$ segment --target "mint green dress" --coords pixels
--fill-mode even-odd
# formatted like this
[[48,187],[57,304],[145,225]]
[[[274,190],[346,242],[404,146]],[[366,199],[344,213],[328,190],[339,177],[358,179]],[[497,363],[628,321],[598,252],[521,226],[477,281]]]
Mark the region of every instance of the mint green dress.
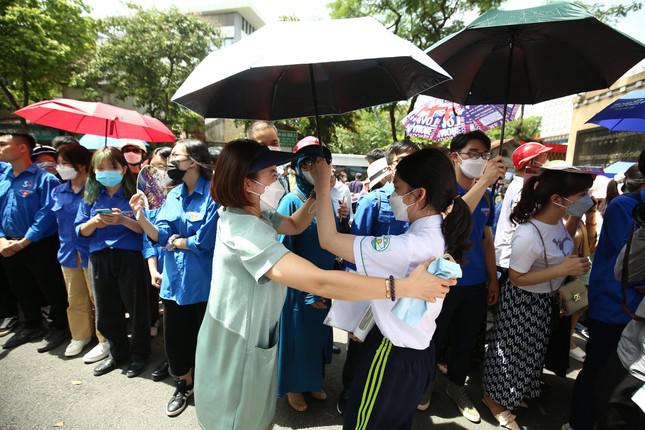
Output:
[[289,251],[277,239],[276,229],[284,219],[278,214],[264,214],[262,219],[237,209],[220,208],[213,264],[212,280],[208,306],[199,333],[196,352],[195,381],[195,401],[198,420],[201,427],[210,430],[262,430],[271,423],[275,410],[277,377],[277,348],[279,332],[279,320],[286,294],[286,287],[263,276]]

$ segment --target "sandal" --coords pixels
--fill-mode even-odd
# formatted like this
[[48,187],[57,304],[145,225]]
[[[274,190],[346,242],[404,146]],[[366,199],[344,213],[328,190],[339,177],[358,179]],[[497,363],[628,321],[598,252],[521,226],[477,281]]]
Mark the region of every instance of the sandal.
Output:
[[322,390],[315,392],[310,392],[311,397],[317,400],[319,400],[323,401],[327,399],[327,394],[324,390],[320,389]]
[[308,407],[306,402],[302,393],[287,393],[287,400],[289,404],[295,411],[299,412],[303,412],[307,411]]
[[497,414],[494,414],[485,397],[484,399],[483,397],[482,402],[491,412],[501,427],[505,428],[509,430],[522,430],[522,428],[517,424],[516,420],[516,416],[506,409],[501,412]]

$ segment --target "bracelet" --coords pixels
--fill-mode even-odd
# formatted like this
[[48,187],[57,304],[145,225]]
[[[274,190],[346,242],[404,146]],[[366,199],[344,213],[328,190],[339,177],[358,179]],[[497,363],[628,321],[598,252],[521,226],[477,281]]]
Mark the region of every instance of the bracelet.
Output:
[[389,277],[390,295],[391,302],[392,301],[396,301],[396,294],[394,277],[391,274]]
[[385,280],[385,298],[387,299],[391,299],[391,295],[390,294],[391,291],[390,286],[390,280],[391,279],[387,278]]

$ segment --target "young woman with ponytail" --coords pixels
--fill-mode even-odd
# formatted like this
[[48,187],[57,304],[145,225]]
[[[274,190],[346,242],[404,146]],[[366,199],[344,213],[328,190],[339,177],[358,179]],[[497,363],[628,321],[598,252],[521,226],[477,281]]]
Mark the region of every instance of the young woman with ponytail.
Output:
[[580,276],[589,270],[589,260],[572,254],[574,248],[572,239],[563,222],[565,215],[581,216],[594,203],[587,193],[593,182],[593,175],[561,170],[550,170],[545,168],[541,174],[525,181],[520,200],[513,210],[510,217],[512,222],[519,224],[512,238],[509,272],[510,283],[504,286],[495,326],[491,333],[485,358],[483,380],[484,402],[503,428],[520,429],[511,411],[528,400],[536,398],[540,395],[541,378],[550,332],[553,298],[566,276]]
[[437,149],[425,148],[404,158],[397,165],[394,181],[395,192],[389,197],[395,219],[410,223],[409,230],[400,236],[362,237],[337,232],[332,208],[328,181],[329,169],[315,169],[315,189],[317,197],[318,236],[322,247],[345,260],[356,264],[358,274],[388,277],[394,283],[388,298],[369,300],[375,324],[365,339],[349,391],[349,398],[343,412],[345,429],[409,429],[418,404],[434,375],[435,359],[432,338],[436,327],[435,321],[441,310],[444,296],[430,303],[418,323],[412,327],[392,313],[397,297],[396,280],[405,277],[421,262],[431,258],[438,258],[448,251],[456,261],[460,262],[467,247],[471,224],[471,216],[467,205],[457,194],[456,178],[452,163],[446,155]]

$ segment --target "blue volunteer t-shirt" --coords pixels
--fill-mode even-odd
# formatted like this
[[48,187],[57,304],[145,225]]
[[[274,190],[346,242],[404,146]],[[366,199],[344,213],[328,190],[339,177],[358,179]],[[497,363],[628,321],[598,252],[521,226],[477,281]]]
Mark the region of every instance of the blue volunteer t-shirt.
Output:
[[[469,250],[464,254],[464,262],[461,266],[463,273],[462,278],[458,281],[457,286],[468,286],[485,284],[488,279],[486,269],[483,244],[484,232],[485,227],[492,227],[495,216],[492,194],[490,190],[486,190],[486,194],[481,199],[472,215],[472,229],[469,239],[471,246]],[[457,193],[461,196],[465,195],[468,191],[457,184]]]
[[[627,242],[633,226],[632,210],[639,202],[637,195],[633,194],[626,194],[617,197],[611,201],[606,209],[603,219],[603,224],[589,279],[589,290],[588,295],[589,305],[588,314],[591,319],[612,324],[627,324],[632,318],[624,311],[622,303],[622,283],[614,278],[614,269],[619,252]],[[644,296],[630,287],[627,294],[627,304],[633,312]],[[640,190],[640,199],[645,202],[645,190]]]

